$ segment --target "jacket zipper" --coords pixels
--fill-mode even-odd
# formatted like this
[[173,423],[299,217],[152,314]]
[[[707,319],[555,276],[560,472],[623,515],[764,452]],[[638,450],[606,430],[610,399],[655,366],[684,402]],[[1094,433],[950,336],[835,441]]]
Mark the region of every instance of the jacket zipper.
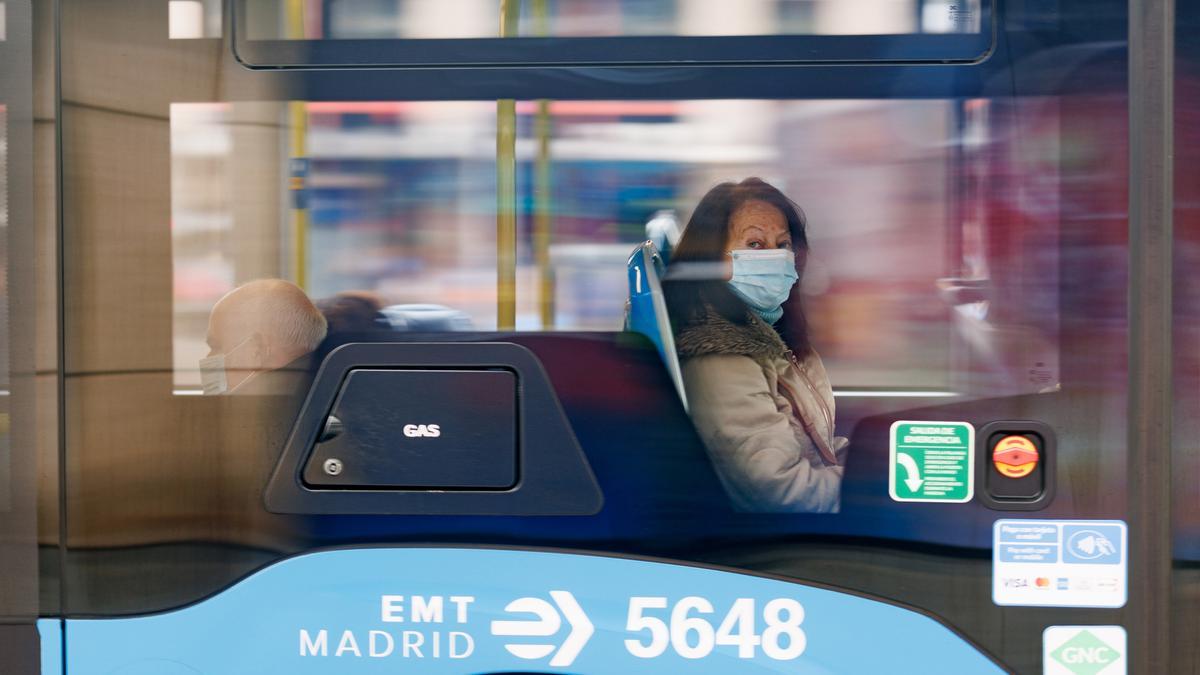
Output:
[[[794,414],[801,423],[805,431],[813,441],[824,462],[828,465],[837,466],[838,462],[835,454],[823,436],[818,431],[813,423],[805,418],[798,403],[798,399],[795,392],[782,378],[778,378],[777,383],[783,391],[791,406]],[[821,407],[832,432],[832,423],[829,423],[829,412],[820,397],[814,391],[814,396]],[[811,390],[812,385],[803,374],[797,370],[798,374]],[[792,366],[796,367],[793,361]]]
[[787,356],[791,367],[805,384],[813,396],[821,410],[831,436],[834,432],[834,421],[833,416],[816,387],[802,370],[793,352],[788,349]]

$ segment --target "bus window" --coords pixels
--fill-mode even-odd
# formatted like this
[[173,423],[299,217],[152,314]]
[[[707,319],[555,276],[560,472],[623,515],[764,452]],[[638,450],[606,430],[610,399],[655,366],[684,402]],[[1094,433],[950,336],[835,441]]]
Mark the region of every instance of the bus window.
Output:
[[[986,101],[569,101],[517,103],[516,329],[520,330],[618,330],[627,296],[625,261],[657,215],[667,213],[684,226],[700,198],[716,183],[761,176],[797,202],[808,217],[811,248],[802,285],[813,337],[840,391],[901,390],[935,396],[1048,390],[1057,384],[1056,258],[1047,253],[1057,234],[1052,209],[1035,191],[1004,179],[1014,163],[1036,162],[1022,148],[990,137],[1028,118],[1049,129],[1054,118],[1006,114]],[[316,300],[356,291],[372,294],[381,307],[433,304],[462,314],[462,328],[497,329],[495,105],[475,102],[369,102],[245,103],[172,105],[172,187],[175,385],[198,387],[197,361],[205,356],[209,311],[221,296],[248,280],[278,277],[294,278]],[[1003,241],[981,218],[993,217],[998,203],[1031,220],[1014,241]],[[957,278],[970,279],[977,296],[950,287]],[[954,146],[959,118],[965,118],[960,145]],[[269,189],[278,199],[251,199]],[[276,152],[292,158],[280,167]],[[954,173],[961,152],[968,160]],[[286,171],[289,191],[279,192]]]
[[[919,401],[967,401],[989,396],[1051,393],[1059,389],[1059,192],[1047,192],[1061,169],[1046,149],[1058,143],[1058,106],[1036,97],[1019,100],[940,100],[518,101],[514,107],[515,231],[509,241],[497,234],[498,108],[487,102],[251,102],[174,104],[171,109],[175,391],[179,394],[304,391],[305,383],[285,375],[347,341],[454,331],[493,332],[506,329],[498,317],[512,314],[517,331],[620,331],[629,294],[626,260],[666,217],[678,222],[672,238],[687,259],[689,233],[707,226],[699,210],[717,186],[757,181],[796,205],[803,231],[788,234],[799,278],[794,306],[803,316],[803,334],[776,325],[804,375],[780,394],[803,420],[825,420],[811,459],[844,465],[850,431],[863,419]],[[731,438],[740,420],[710,415],[738,396],[732,372],[707,375],[712,326],[693,325],[677,291],[696,281],[693,261],[672,259],[666,268],[668,320],[677,342],[687,400],[719,473],[721,446],[750,440]],[[328,320],[324,334],[298,343],[256,342],[273,331],[257,326],[271,310],[235,309],[270,286],[289,313],[272,320],[300,334],[319,306]],[[514,257],[512,297],[499,292],[505,250]],[[840,473],[825,501],[798,510],[837,511]],[[258,349],[286,354],[268,367],[248,360]],[[285,425],[296,407],[267,410]],[[762,246],[755,241],[727,243],[725,250]]]

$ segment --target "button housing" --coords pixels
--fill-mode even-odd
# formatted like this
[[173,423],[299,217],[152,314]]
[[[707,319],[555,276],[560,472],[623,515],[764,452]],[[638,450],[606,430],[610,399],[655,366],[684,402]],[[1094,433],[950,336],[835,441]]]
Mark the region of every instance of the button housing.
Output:
[[[588,516],[601,512],[605,498],[553,387],[545,367],[530,348],[508,341],[426,342],[425,341],[345,343],[328,353],[320,364],[304,404],[263,491],[264,504],[270,513],[303,515]],[[349,373],[359,369],[401,371],[428,370],[510,371],[517,380],[516,420],[519,462],[516,483],[509,489],[368,488],[353,486],[315,486],[304,482],[318,439],[332,440],[339,432],[338,425],[330,423],[331,413]],[[347,428],[339,418],[341,434]],[[322,472],[324,463],[313,463]]]
[[[976,479],[980,500],[988,507],[997,510],[1038,510],[1046,507],[1053,500],[1056,477],[1056,445],[1054,431],[1044,423],[1027,420],[995,421],[983,426],[977,433],[977,446]],[[1037,450],[1037,463],[1027,475],[1016,477],[1005,476],[995,465],[994,454],[997,444],[1010,436],[1022,437],[1030,441]]]

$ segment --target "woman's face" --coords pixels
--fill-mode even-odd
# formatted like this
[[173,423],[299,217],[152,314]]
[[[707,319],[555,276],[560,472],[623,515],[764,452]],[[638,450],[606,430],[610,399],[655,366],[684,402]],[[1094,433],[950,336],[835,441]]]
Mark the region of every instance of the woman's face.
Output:
[[780,210],[765,202],[759,201],[749,201],[737,209],[730,218],[726,244],[726,251],[749,249],[755,250],[792,249],[792,239],[785,216]]

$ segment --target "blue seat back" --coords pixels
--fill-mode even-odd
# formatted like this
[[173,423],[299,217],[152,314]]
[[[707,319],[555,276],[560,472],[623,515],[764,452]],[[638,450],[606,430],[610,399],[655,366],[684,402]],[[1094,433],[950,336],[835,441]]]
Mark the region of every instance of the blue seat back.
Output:
[[661,283],[665,270],[665,264],[653,241],[645,241],[632,252],[627,265],[629,294],[626,310],[626,330],[639,333],[650,339],[657,348],[685,408],[687,403],[679,361]]

